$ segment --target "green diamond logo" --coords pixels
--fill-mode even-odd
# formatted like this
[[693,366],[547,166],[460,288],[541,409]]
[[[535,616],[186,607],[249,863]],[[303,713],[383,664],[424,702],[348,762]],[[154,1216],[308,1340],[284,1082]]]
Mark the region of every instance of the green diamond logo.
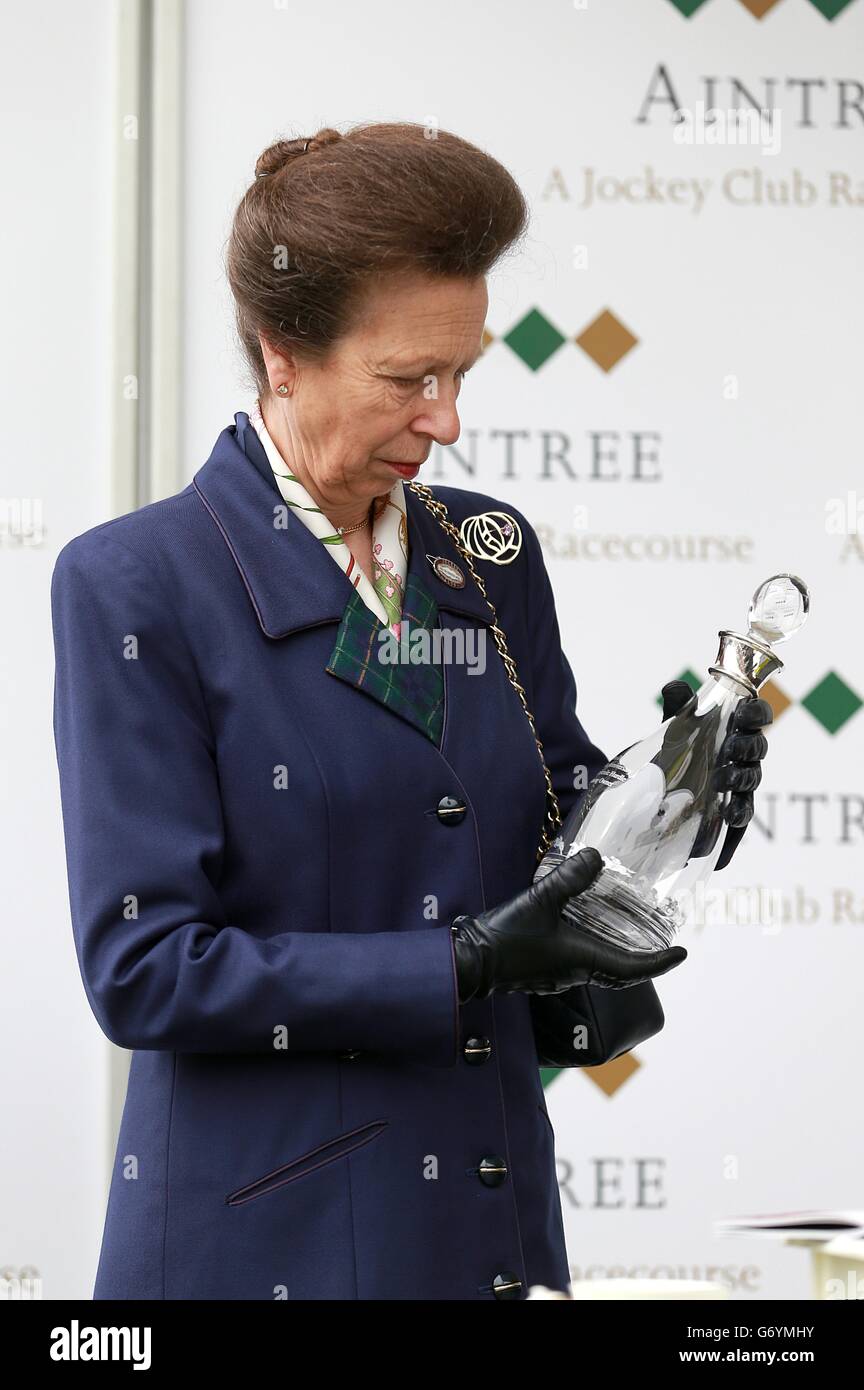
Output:
[[671,0],[671,2],[686,18],[690,18],[695,11],[701,7],[705,0]]
[[530,311],[503,339],[508,345],[525,364],[535,371],[541,366],[558,350],[565,340],[564,336],[536,309]]
[[831,21],[843,10],[851,3],[851,0],[811,0],[811,3],[822,13],[825,18]]
[[818,720],[829,733],[834,734],[851,718],[864,702],[857,695],[836,673],[830,672],[800,702]]

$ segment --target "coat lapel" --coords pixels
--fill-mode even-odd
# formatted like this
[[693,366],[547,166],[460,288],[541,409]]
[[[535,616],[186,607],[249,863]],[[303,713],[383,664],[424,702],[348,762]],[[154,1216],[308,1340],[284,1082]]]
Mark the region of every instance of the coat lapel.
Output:
[[[492,614],[451,538],[408,484],[405,488],[409,549],[403,616],[408,631],[400,650],[393,639],[389,653],[403,656],[401,660],[380,660],[383,625],[363,602],[351,582],[317,538],[283,502],[262,444],[244,411],[236,413],[234,426],[222,431],[207,462],[194,475],[193,484],[230,550],[264,635],[277,640],[308,627],[335,623],[334,643],[325,670],[410,723],[440,747],[444,710],[446,670],[430,642],[429,660],[409,661],[411,633],[438,628],[440,608],[491,627]],[[436,576],[426,556],[444,556],[457,564],[467,579],[463,589],[453,589]]]
[[[354,590],[347,603],[326,669],[329,673],[366,692],[411,723],[440,747],[444,716],[444,675],[442,663],[431,640],[420,636],[419,645],[415,639],[420,627],[430,633],[439,626],[437,604],[418,574],[408,573],[402,611],[401,639],[398,643],[391,633],[384,637],[385,627]],[[410,655],[425,643],[422,660],[412,660]]]

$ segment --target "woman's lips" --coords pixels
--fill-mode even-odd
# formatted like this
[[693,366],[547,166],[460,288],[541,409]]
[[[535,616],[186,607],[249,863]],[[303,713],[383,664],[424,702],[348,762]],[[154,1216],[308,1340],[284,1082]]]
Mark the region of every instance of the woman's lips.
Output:
[[386,459],[381,460],[386,463],[398,473],[401,477],[413,477],[420,469],[421,463],[398,464]]

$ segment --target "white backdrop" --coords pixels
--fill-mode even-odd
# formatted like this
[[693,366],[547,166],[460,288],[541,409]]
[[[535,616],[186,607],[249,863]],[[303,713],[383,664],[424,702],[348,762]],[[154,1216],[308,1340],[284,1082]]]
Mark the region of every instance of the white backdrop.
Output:
[[[529,247],[490,285],[489,350],[462,387],[460,442],[434,451],[424,478],[482,490],[522,508],[542,536],[585,727],[610,756],[656,724],[659,686],[688,668],[702,680],[715,656],[719,627],[741,628],[755,584],[781,569],[800,574],[812,588],[812,612],[775,682],[775,719],[755,823],[715,887],[763,886],[792,900],[791,920],[779,930],[715,924],[687,933],[688,962],[658,985],[668,1021],[662,1034],[609,1068],[563,1072],[549,1082],[570,1257],[575,1276],[631,1273],[721,1278],[739,1298],[810,1296],[805,1252],[712,1235],[715,1216],[815,1206],[864,1207],[860,1090],[860,942],[864,912],[862,763],[864,716],[856,712],[833,734],[800,702],[832,672],[864,696],[861,620],[864,541],[826,532],[826,501],[864,487],[860,458],[860,328],[864,202],[861,112],[838,128],[838,82],[862,77],[864,3],[850,4],[832,23],[808,0],[784,0],[758,21],[739,0],[711,0],[688,19],[668,0],[590,0],[584,8],[558,2],[400,7],[397,26],[390,3],[273,7],[199,2],[190,6],[187,333],[187,452],[192,472],[243,400],[216,243],[263,147],[274,137],[370,119],[409,119],[447,127],[486,148],[510,168],[533,207]],[[668,92],[697,115],[708,77],[724,78],[707,98],[727,110],[732,77],[768,105],[774,76],[778,148],[675,143]],[[607,310],[639,341],[607,372],[575,340]],[[566,340],[534,370],[503,339],[535,310]],[[796,171],[818,190],[812,206],[732,201],[755,191],[755,169],[780,197]],[[692,179],[703,189],[701,206],[640,199],[646,168],[683,198]],[[628,538],[632,554],[654,537],[653,558],[590,557],[587,535]],[[828,202],[830,175],[848,175],[858,203]],[[834,896],[849,890],[856,920],[835,921]],[[806,114],[801,105],[804,79],[819,79]]]
[[[654,727],[660,685],[687,670],[703,679],[722,627],[741,628],[755,584],[780,569],[799,573],[812,588],[813,613],[769,692],[776,714],[754,824],[715,887],[781,891],[790,908],[782,929],[716,924],[687,931],[688,962],[659,983],[666,1029],[619,1063],[547,1076],[573,1277],[630,1274],[722,1278],[740,1299],[809,1296],[805,1252],[713,1236],[714,1217],[810,1206],[863,1207],[858,966],[864,910],[862,765],[864,673],[861,632],[864,535],[836,534],[826,524],[826,505],[852,491],[862,506],[860,352],[864,117],[852,107],[864,49],[864,0],[853,0],[831,20],[813,0],[743,1],[602,0],[413,5],[188,0],[186,46],[183,486],[206,458],[218,433],[247,402],[221,261],[234,207],[271,139],[369,120],[407,119],[447,128],[483,146],[511,169],[533,207],[530,242],[490,283],[489,348],[462,388],[460,442],[433,452],[423,479],[480,489],[523,510],[541,535],[586,730],[610,756]],[[28,831],[30,878],[16,897],[12,950],[25,953],[32,989],[17,1026],[36,1040],[21,1069],[16,1111],[24,1148],[8,1160],[17,1216],[0,1260],[40,1259],[53,1272],[45,1294],[89,1296],[102,1213],[95,1153],[71,1153],[60,1179],[24,1169],[68,1141],[70,1126],[56,1083],[57,1048],[34,1004],[46,976],[32,943],[45,941],[59,963],[47,991],[65,1019],[64,1054],[76,1072],[83,1133],[93,1134],[101,1082],[90,1066],[101,1035],[76,992],[56,823],[44,844]],[[49,779],[45,697],[46,575],[64,539],[105,517],[97,481],[104,442],[81,361],[99,360],[99,331],[82,268],[93,265],[93,206],[85,229],[64,203],[63,236],[82,237],[64,284],[64,344],[84,321],[85,354],[76,347],[73,445],[64,422],[39,422],[54,435],[34,454],[31,416],[64,383],[64,362],[15,361],[17,454],[6,457],[15,491],[25,468],[51,500],[49,534],[26,602],[39,631],[37,667],[22,669],[23,686],[39,684],[40,707],[10,703],[16,747],[32,734]],[[772,138],[779,146],[679,143],[673,138],[672,101],[698,115],[700,101],[725,109],[743,99],[734,82],[779,113]],[[107,39],[95,4],[79,5],[67,43],[80,54]],[[100,130],[76,127],[90,191],[101,188]],[[616,323],[582,336],[606,312],[637,342],[613,364]],[[7,803],[4,842],[21,848],[20,795]],[[47,82],[57,121],[72,102],[59,69]],[[564,340],[542,364],[535,356],[545,320]],[[13,755],[13,778],[32,791],[33,763]],[[0,552],[6,573],[23,576],[29,559]],[[72,1208],[87,1171],[92,1202]],[[94,302],[109,289],[94,266]],[[34,798],[53,808],[50,779]],[[83,453],[81,426],[96,418]]]

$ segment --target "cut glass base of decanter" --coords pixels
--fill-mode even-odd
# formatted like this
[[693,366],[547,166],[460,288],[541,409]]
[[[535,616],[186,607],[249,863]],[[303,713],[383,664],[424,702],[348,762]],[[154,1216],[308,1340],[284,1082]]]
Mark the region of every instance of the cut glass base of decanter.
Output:
[[[592,885],[585,891],[567,900],[562,914],[566,920],[609,944],[628,950],[655,950],[669,947],[684,923],[684,914],[673,899],[658,901],[654,890],[637,884],[634,873],[613,856],[604,856],[604,867]],[[555,842],[534,876],[536,882],[564,861],[564,856],[558,850]],[[588,847],[574,841],[569,857]]]

